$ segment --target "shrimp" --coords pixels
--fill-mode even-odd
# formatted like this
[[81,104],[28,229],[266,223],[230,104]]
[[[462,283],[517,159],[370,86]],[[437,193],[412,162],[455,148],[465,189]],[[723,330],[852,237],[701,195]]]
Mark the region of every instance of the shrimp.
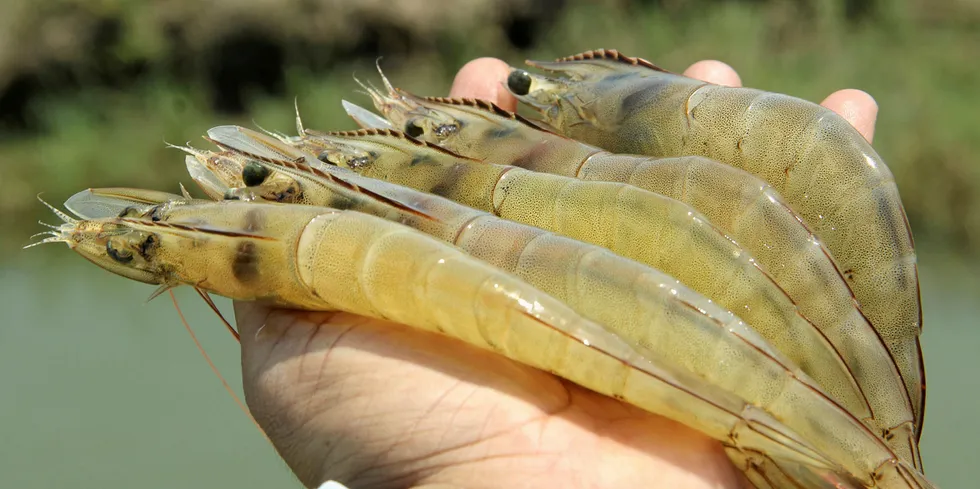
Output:
[[[56,210],[64,222],[37,244],[59,242],[108,271],[131,279],[168,288],[186,284],[237,300],[262,300],[283,307],[319,311],[337,310],[393,321],[422,330],[439,333],[503,355],[507,358],[557,375],[595,391],[691,426],[722,442],[730,452],[747,461],[749,472],[799,480],[807,487],[929,487],[911,484],[876,486],[872,471],[858,481],[776,419],[741,399],[683,371],[666,365],[653,353],[625,341],[524,282],[453,247],[407,227],[363,213],[319,207],[236,201],[206,202],[185,201],[155,213],[157,220],[147,217],[111,217],[78,221]],[[901,465],[882,464],[884,479],[905,480],[910,469]],[[840,429],[848,442],[858,442],[853,435],[860,431]],[[872,457],[868,456],[851,464],[863,470]]]
[[[424,99],[394,88],[382,74],[388,94],[365,86],[377,109],[396,127],[404,127],[406,133],[458,153],[490,163],[512,165],[531,170],[592,181],[612,181],[626,183],[685,202],[700,211],[750,253],[796,303],[802,313],[820,328],[842,355],[871,404],[875,425],[898,450],[920,465],[911,401],[895,362],[881,338],[858,307],[855,298],[828,251],[770,185],[747,172],[703,157],[656,158],[608,153],[595,147],[540,129],[519,116],[500,109],[491,103],[474,100],[431,98]],[[369,111],[347,102],[344,108],[363,125],[380,126]]]
[[561,78],[544,77],[514,68],[505,85],[523,102],[540,111],[546,123],[563,135],[619,153],[634,153],[660,157],[695,155],[710,157],[759,176],[775,188],[832,252],[862,307],[895,359],[912,403],[915,420],[915,441],[920,438],[925,404],[925,378],[919,338],[922,324],[920,296],[913,239],[894,178],[883,160],[848,122],[830,110],[797,98],[750,89],[717,86],[664,71],[643,59],[626,57],[613,50],[598,50],[549,62],[528,62],[534,67],[566,75]]
[[[738,368],[714,374],[724,382],[750,382],[770,393],[763,409],[700,377],[663,359],[672,347],[657,345],[664,337],[653,337],[649,345],[622,339],[519,278],[407,228],[360,213],[326,208],[237,202],[201,203],[175,196],[132,217],[85,221],[61,227],[53,240],[64,241],[97,264],[117,273],[119,264],[150,272],[166,287],[188,283],[222,295],[245,300],[266,299],[282,306],[318,310],[341,310],[399,322],[448,335],[558,375],[657,414],[680,417],[691,404],[703,404],[679,420],[725,443],[729,455],[751,475],[765,480],[792,480],[802,487],[930,487],[919,483],[913,469],[894,460],[895,455],[857,419],[777,360],[777,353],[752,353],[757,348],[768,348],[741,324],[706,325],[700,329],[708,336],[695,335],[673,344],[711,342],[700,347],[707,363],[726,364],[746,353],[761,360],[761,365],[744,365],[745,375],[732,375]],[[762,448],[743,443],[746,406],[766,429]],[[90,190],[70,199],[77,210],[99,201]],[[478,230],[471,239],[487,239],[486,231],[501,232],[471,220]],[[681,316],[669,319],[682,329],[694,309],[680,310]],[[796,431],[768,409],[784,413],[806,432]],[[655,367],[656,390],[638,372],[645,373]],[[728,411],[716,398],[741,406],[742,411]],[[561,263],[562,257],[545,252],[539,259]],[[710,413],[717,421],[702,416],[701,409],[724,410]],[[79,238],[77,229],[99,229]],[[123,214],[135,215],[123,198]],[[476,304],[479,314],[458,304]],[[381,191],[395,187],[379,182]],[[621,266],[609,276],[629,269]],[[725,340],[728,327],[735,332]]]
[[[761,270],[747,253],[721,234],[691,208],[680,202],[623,184],[581,181],[504,166],[481,164],[394,131],[362,131],[350,133],[318,134],[292,141],[297,145],[314,150],[321,159],[350,168],[362,175],[436,194],[501,217],[599,246],[662,271],[741,317],[860,419],[871,418],[870,409],[851,372],[831,344],[796,308],[782,290]],[[209,137],[223,146],[255,151],[257,145],[237,135],[243,129],[224,126],[209,130]],[[269,146],[279,141],[267,137]]]

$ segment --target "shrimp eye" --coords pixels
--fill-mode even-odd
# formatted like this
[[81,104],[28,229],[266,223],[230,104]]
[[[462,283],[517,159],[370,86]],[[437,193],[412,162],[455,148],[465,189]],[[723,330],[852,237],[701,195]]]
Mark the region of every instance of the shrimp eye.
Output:
[[459,128],[454,124],[445,124],[438,126],[435,130],[435,134],[440,138],[445,138],[457,132]]
[[531,77],[526,71],[520,70],[514,70],[509,75],[507,79],[507,87],[516,95],[521,96],[529,94],[531,83]]
[[123,249],[124,250],[118,250],[112,246],[112,241],[108,241],[106,244],[106,251],[109,256],[117,262],[125,264],[131,262],[133,258],[133,254],[131,251]]
[[405,133],[409,136],[413,138],[417,138],[421,137],[424,133],[424,129],[413,121],[407,121],[405,128]]
[[348,161],[348,165],[349,165],[351,169],[356,169],[364,167],[371,163],[371,158],[365,156],[352,158]]
[[244,167],[242,171],[242,178],[245,185],[249,187],[256,186],[262,184],[272,171],[256,162],[250,160]]

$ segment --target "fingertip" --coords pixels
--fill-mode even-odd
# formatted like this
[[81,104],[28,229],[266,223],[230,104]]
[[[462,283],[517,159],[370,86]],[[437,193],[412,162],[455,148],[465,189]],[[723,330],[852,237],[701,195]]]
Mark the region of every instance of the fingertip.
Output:
[[685,70],[683,74],[688,77],[723,86],[737,87],[741,87],[742,83],[740,78],[736,71],[730,66],[720,61],[714,60],[703,60],[695,63]]
[[873,139],[878,111],[878,106],[874,98],[869,94],[861,90],[853,89],[844,89],[833,93],[821,102],[823,106],[839,114],[854,126],[870,143]]
[[503,84],[510,72],[510,65],[499,59],[486,57],[476,59],[469,62],[460,69],[455,78],[450,93],[450,97],[474,98],[488,100],[510,111],[515,111],[517,106],[517,99],[504,88]]

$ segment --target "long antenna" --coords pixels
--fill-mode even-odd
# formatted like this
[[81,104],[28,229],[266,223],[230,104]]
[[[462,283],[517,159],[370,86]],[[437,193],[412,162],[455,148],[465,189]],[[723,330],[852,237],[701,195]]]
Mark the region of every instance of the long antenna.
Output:
[[179,306],[178,302],[171,288],[168,292],[181,321],[196,347],[204,358],[211,369],[218,378],[225,389],[231,396],[240,409],[252,422],[267,441],[271,444],[271,440],[252,415],[246,406],[220,372],[208,355],[187,321]]

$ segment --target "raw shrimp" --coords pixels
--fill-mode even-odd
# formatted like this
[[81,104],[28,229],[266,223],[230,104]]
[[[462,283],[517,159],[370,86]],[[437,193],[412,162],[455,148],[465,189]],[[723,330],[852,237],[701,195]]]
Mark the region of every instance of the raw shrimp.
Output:
[[879,331],[898,366],[914,408],[916,441],[920,435],[925,401],[925,381],[919,338],[921,331],[921,305],[913,240],[895,181],[887,166],[864,137],[839,115],[819,105],[793,97],[750,89],[718,86],[667,72],[644,60],[624,56],[613,50],[598,50],[550,62],[529,62],[532,66],[566,75],[559,79],[513,70],[506,85],[519,99],[537,109],[549,125],[562,134],[614,152],[662,156],[704,155],[753,173],[770,183],[828,246],[873,326]]
[[365,86],[377,109],[392,122],[379,123],[376,115],[347,102],[344,108],[363,126],[393,125],[418,138],[487,163],[504,164],[591,181],[613,181],[626,183],[683,201],[699,211],[752,254],[797,305],[802,313],[819,328],[841,353],[871,404],[874,424],[898,451],[920,466],[911,401],[893,358],[879,335],[859,309],[851,291],[824,245],[813,235],[771,186],[743,170],[703,157],[656,158],[608,153],[598,148],[537,128],[521,117],[486,102],[460,99],[420,98],[392,86],[382,74],[388,94]]
[[[281,305],[321,310],[339,309],[401,322],[424,329],[435,330],[547,370],[608,395],[623,390],[606,387],[600,390],[585,382],[602,383],[608,378],[625,380],[629,374],[616,375],[605,368],[595,372],[576,362],[554,359],[562,353],[584,355],[624,351],[632,352],[632,363],[625,363],[627,369],[635,368],[636,360],[660,360],[656,366],[673,378],[711,386],[711,396],[726,396],[728,391],[718,394],[716,380],[748,392],[757,387],[762,395],[761,415],[774,415],[779,427],[765,436],[781,440],[761,455],[753,452],[755,447],[729,444],[736,432],[732,428],[720,438],[714,432],[704,431],[727,445],[729,454],[747,473],[765,480],[787,479],[805,487],[847,487],[862,483],[870,487],[929,487],[906,481],[917,477],[910,467],[896,463],[894,454],[866,427],[818,389],[807,385],[807,379],[779,362],[778,355],[728,312],[719,311],[703,298],[698,306],[708,306],[708,312],[680,305],[667,319],[669,324],[649,333],[660,333],[637,342],[624,341],[569,309],[559,310],[560,302],[498,269],[486,266],[455,249],[413,240],[407,228],[364,230],[378,224],[347,211],[310,207],[313,213],[281,212],[283,208],[305,207],[240,203],[213,204],[188,201],[177,195],[157,206],[141,209],[144,226],[135,225],[140,219],[128,218],[103,221],[111,230],[95,234],[109,237],[102,252],[112,259],[111,265],[136,263],[138,269],[156,271],[165,287],[186,283],[229,296],[219,284],[234,278],[235,299],[268,298]],[[517,266],[541,269],[541,262],[562,263],[567,256],[548,252],[562,248],[561,242],[575,242],[537,231],[543,242],[524,250]],[[488,223],[471,218],[462,225],[470,236],[461,236],[461,241],[488,240],[488,233],[521,236],[518,225],[510,229],[498,227],[509,223],[472,210],[461,210],[466,214],[487,217]],[[614,283],[622,273],[623,285],[636,287],[641,296],[644,288],[629,261],[606,252],[605,264],[614,267],[605,274]],[[700,368],[711,377],[690,376],[686,368],[680,369],[662,355],[675,355],[674,347],[691,348],[684,357],[703,356]],[[457,304],[475,304],[482,312],[463,311],[464,317],[473,314],[475,321],[461,321],[446,310],[418,313],[444,307],[452,299]],[[502,290],[514,300],[501,305],[499,297],[431,299],[450,290],[481,293],[492,296]],[[593,299],[592,309],[610,308],[614,304],[598,305],[616,291],[602,285],[602,276],[590,281],[586,290],[604,297]],[[803,454],[797,453],[784,462],[782,450],[805,448],[790,440],[789,446],[781,438],[793,433],[812,443]],[[587,346],[584,350],[554,345],[552,322],[566,327],[566,331],[579,336],[559,336],[560,341]],[[536,314],[545,331],[532,331],[535,321],[509,331],[499,325]],[[90,189],[70,199],[77,210],[99,200]],[[671,397],[657,397],[677,410],[683,403],[706,402],[706,398],[670,401]],[[274,294],[262,284],[250,292],[241,288],[242,283],[277,283]],[[179,261],[179,254],[212,256],[212,260]],[[440,198],[429,197],[438,211],[454,206]],[[461,285],[445,278],[454,272],[470,278]],[[119,222],[137,231],[134,237],[113,228]],[[356,292],[336,296],[338,290],[354,282]],[[518,307],[510,314],[485,311],[489,308]],[[528,359],[542,352],[528,346],[546,344],[542,359]],[[437,280],[442,286],[433,291],[405,290],[432,286]],[[630,403],[647,398],[645,392],[634,397],[619,397]],[[835,465],[851,473],[835,474],[826,469]],[[119,205],[125,215],[133,215],[134,207]],[[322,193],[300,182],[305,193]],[[704,323],[689,330],[686,319]],[[375,192],[396,187],[380,182]],[[694,296],[678,286],[681,299]],[[244,261],[256,271],[241,273]],[[637,405],[652,412],[669,415],[647,405]],[[710,366],[730,365],[712,374]],[[709,324],[722,318],[730,320],[729,324]],[[587,355],[577,361],[593,366]],[[293,246],[296,250],[294,263],[288,259]],[[293,281],[272,275],[294,275]],[[308,184],[318,186],[313,178],[303,178]],[[804,431],[794,431],[784,418]],[[229,255],[223,266],[217,256]],[[678,397],[661,389],[658,395]],[[347,243],[349,235],[363,239]],[[244,248],[254,257],[242,258]],[[338,247],[348,253],[322,249]],[[165,226],[165,231],[154,231],[154,226]],[[680,381],[675,380],[670,388],[677,389]],[[85,228],[87,223],[68,225]],[[329,267],[319,264],[329,258]],[[394,281],[403,284],[391,290]],[[686,343],[708,343],[685,347]],[[521,240],[531,245],[538,240]],[[682,422],[705,420],[686,418]],[[169,257],[159,264],[156,258]],[[146,233],[159,233],[155,239]],[[645,386],[632,386],[634,392]]]
[[[753,259],[684,203],[619,183],[587,182],[505,166],[482,164],[410,138],[396,131],[367,131],[311,136],[293,142],[316,150],[323,159],[352,169],[360,174],[436,194],[504,218],[600,246],[665,272],[742,318],[859,418],[871,418],[867,402],[839,354],[820,332],[800,314],[784,292],[755,264]],[[261,135],[241,137],[242,128],[223,126],[209,130],[209,137],[221,145],[253,154],[263,148]],[[269,146],[282,143],[267,137]]]
[[[614,397],[695,428],[724,443],[731,453],[739,454],[751,472],[765,471],[796,478],[808,487],[820,488],[872,486],[870,461],[888,452],[884,447],[850,465],[869,472],[861,483],[849,477],[791,430],[760,409],[684,371],[664,366],[653,353],[633,346],[526,283],[447,244],[404,226],[362,213],[307,206],[244,202],[196,203],[192,201],[175,206],[171,215],[156,214],[157,218],[107,218],[78,221],[58,211],[65,222],[40,243],[62,242],[95,264],[124,277],[169,288],[185,284],[238,300],[264,300],[280,306],[311,310],[339,310],[393,321],[424,330],[441,333],[568,379],[594,391]],[[859,421],[851,420],[852,426],[836,426],[845,447],[860,443]],[[886,464],[884,477],[899,480],[906,476],[908,468]],[[884,487],[928,487],[898,484]]]

